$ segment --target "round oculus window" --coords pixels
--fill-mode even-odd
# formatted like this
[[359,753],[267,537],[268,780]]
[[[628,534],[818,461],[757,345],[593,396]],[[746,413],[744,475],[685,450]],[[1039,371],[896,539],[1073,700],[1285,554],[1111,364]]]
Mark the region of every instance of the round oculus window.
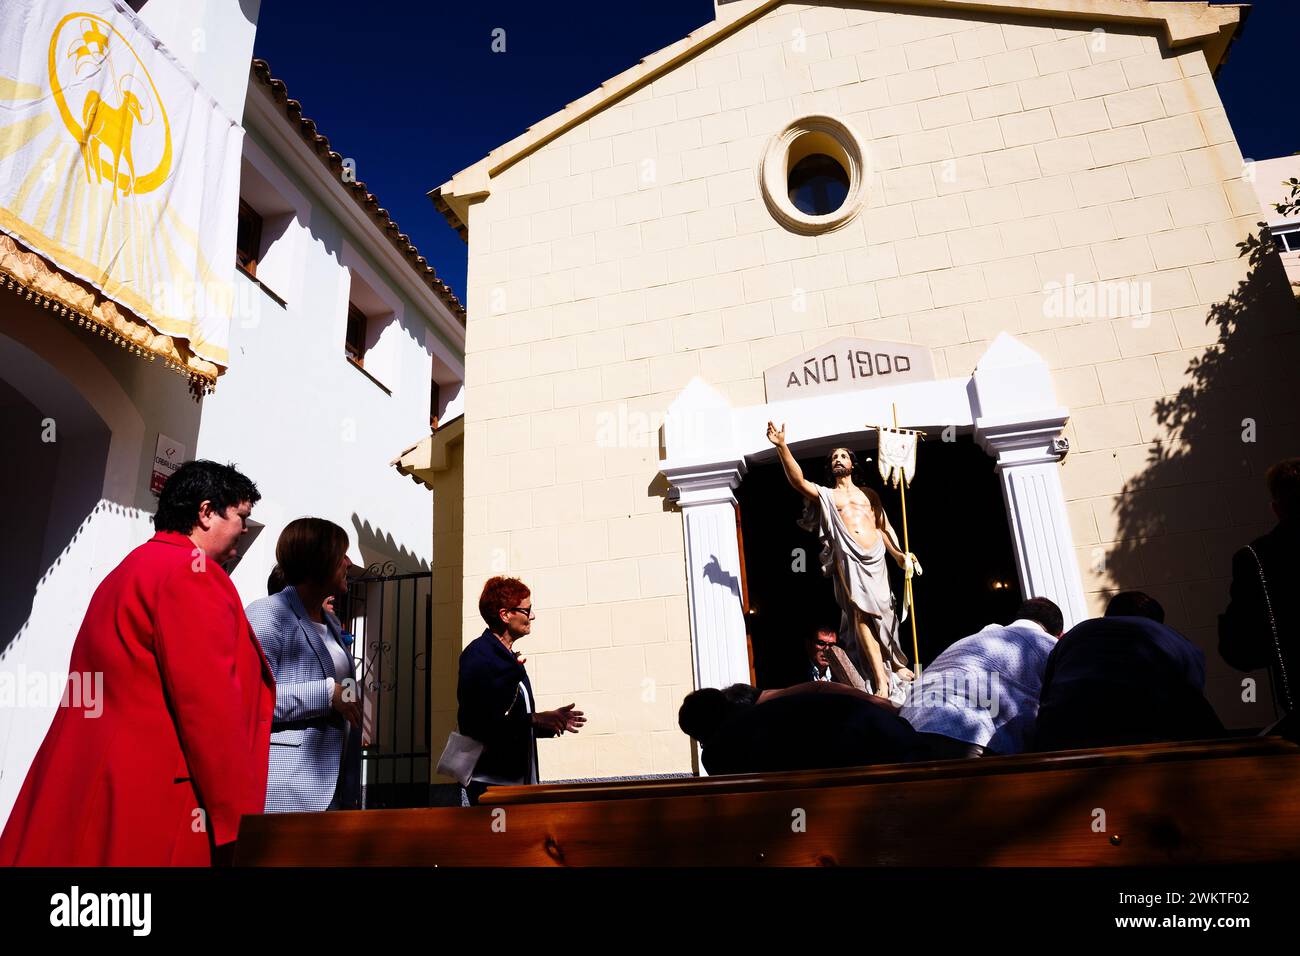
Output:
[[762,159],[760,178],[764,199],[775,218],[788,229],[805,235],[827,232],[847,223],[863,205],[869,176],[863,147],[857,135],[847,124],[828,116],[811,116],[794,121],[770,141]]

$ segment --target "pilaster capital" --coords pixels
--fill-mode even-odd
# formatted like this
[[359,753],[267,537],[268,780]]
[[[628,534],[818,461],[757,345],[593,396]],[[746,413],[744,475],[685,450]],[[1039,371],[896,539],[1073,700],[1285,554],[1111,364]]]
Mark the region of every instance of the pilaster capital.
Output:
[[1060,434],[1070,415],[1064,407],[1045,410],[1030,419],[1018,415],[1014,420],[982,417],[975,419],[974,437],[979,446],[996,460],[998,469],[1036,464],[1049,464],[1059,462],[1068,451],[1068,443]]
[[706,504],[720,503],[735,504],[734,492],[748,469],[743,458],[731,461],[694,463],[664,467],[662,471],[671,488],[670,495],[683,508]]

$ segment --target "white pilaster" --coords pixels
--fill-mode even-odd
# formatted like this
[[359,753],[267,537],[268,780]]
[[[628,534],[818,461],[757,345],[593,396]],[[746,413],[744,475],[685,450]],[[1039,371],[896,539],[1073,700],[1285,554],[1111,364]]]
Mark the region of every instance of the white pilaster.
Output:
[[1061,608],[1067,629],[1088,616],[1060,476],[1060,460],[1069,449],[1060,432],[1068,420],[1068,411],[1058,405],[1050,372],[1042,357],[1005,333],[999,336],[981,359],[973,375],[976,441],[996,460],[1017,560],[1020,587],[1024,597],[1048,597]]
[[1020,587],[1023,597],[1048,597],[1062,609],[1066,630],[1088,616],[1060,478],[1058,439],[1065,417],[1031,426],[1001,424],[981,419],[976,423],[976,436],[982,446],[997,460],[996,469],[1000,478],[1017,562]]
[[749,683],[749,666],[742,598],[741,567],[737,533],[734,491],[746,470],[743,459],[729,463],[668,468],[663,472],[675,490],[683,518],[688,594],[696,688],[724,687],[736,682]]

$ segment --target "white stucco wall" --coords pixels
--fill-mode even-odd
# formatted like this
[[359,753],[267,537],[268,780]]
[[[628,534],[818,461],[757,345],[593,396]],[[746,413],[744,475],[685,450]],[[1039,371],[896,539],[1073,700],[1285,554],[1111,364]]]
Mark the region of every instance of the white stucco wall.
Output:
[[[263,496],[252,517],[265,526],[231,576],[246,602],[264,595],[279,532],[292,519],[310,514],[336,522],[350,534],[354,563],[365,564],[391,559],[404,571],[429,567],[433,508],[430,491],[393,469],[391,460],[428,432],[431,357],[427,321],[366,249],[372,237],[352,235],[315,195],[294,166],[250,126],[246,136],[245,160],[290,209],[276,227],[258,278],[286,303],[282,306],[244,274],[238,274],[237,313],[231,329],[231,367],[205,402],[197,455],[235,463],[257,483]],[[354,275],[387,309],[364,367],[379,383],[346,361],[344,349],[348,302]]]

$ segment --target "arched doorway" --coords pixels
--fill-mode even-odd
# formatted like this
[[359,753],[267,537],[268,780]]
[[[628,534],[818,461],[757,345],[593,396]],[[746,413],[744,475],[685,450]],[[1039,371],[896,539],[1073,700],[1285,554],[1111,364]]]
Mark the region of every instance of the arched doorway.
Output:
[[33,351],[6,335],[0,335],[0,414],[7,426],[0,434],[0,500],[10,502],[5,548],[0,550],[0,577],[6,584],[0,595],[0,656],[7,649],[30,616],[38,584],[102,498],[112,436],[111,429],[72,383]]
[[46,311],[13,299],[0,312],[0,398],[7,424],[0,441],[0,480],[6,492],[5,586],[0,592],[0,677],[15,694],[23,693],[22,706],[0,707],[0,826],[7,817],[31,761],[53,717],[66,676],[72,645],[94,588],[129,549],[148,537],[149,514],[138,507],[145,420],[127,388],[138,387],[111,368],[111,363],[139,360],[53,320]]

